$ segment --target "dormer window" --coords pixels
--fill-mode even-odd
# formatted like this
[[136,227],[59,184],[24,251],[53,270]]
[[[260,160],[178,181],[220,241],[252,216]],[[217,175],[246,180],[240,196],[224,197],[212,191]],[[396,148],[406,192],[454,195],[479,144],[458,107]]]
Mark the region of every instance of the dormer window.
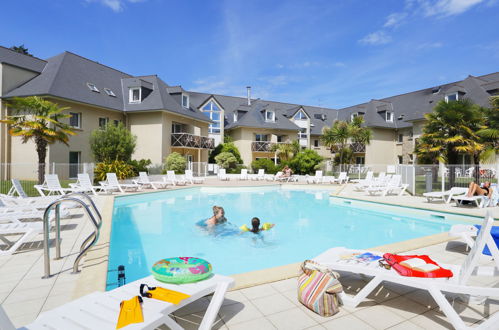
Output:
[[453,101],[457,101],[459,99],[458,94],[458,92],[450,94],[449,94],[445,96],[445,101],[448,102]]
[[110,89],[108,88],[104,88],[104,90],[108,96],[115,97],[116,97],[115,93]]
[[298,112],[297,112],[293,118],[295,119],[293,120],[307,120],[308,118],[305,113],[301,110]]
[[140,103],[141,101],[141,88],[139,87],[129,88],[129,103]]
[[353,113],[352,113],[350,118],[351,120],[352,121],[353,121],[355,117],[363,117],[364,115],[364,113],[360,112],[355,112]]
[[99,89],[97,88],[95,84],[91,83],[87,83],[87,87],[92,91],[95,92],[100,93]]
[[265,113],[265,120],[268,121],[273,121],[271,122],[275,121],[275,112],[273,111],[266,110]]
[[394,116],[393,112],[391,112],[387,111],[386,113],[385,111],[385,121],[388,122],[393,122],[393,118]]
[[235,112],[233,114],[233,122],[237,122],[238,118],[238,114],[239,113]]
[[189,96],[185,94],[182,94],[182,107],[187,108],[189,108]]

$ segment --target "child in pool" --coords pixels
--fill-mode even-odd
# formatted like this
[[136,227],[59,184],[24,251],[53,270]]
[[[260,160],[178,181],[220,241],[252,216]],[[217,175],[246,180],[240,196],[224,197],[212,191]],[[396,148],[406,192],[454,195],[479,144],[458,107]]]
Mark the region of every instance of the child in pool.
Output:
[[252,229],[251,227],[250,232],[255,233],[255,234],[261,232],[259,231],[268,230],[274,227],[275,225],[276,224],[271,224],[267,227],[266,228],[262,227],[260,227],[260,219],[256,217],[253,217],[251,221]]
[[213,206],[213,216],[206,220],[205,224],[209,227],[228,222],[227,221],[225,217],[225,212],[222,206]]

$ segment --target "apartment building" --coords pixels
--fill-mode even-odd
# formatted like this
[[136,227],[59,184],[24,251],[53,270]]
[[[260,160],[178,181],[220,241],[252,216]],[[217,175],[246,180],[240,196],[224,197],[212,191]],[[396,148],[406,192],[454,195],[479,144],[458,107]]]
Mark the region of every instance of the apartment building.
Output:
[[[256,99],[251,97],[251,90],[248,86],[246,98],[187,91],[180,86],[170,86],[156,75],[134,76],[69,52],[65,52],[45,60],[17,53],[0,46],[0,115],[3,119],[8,111],[3,100],[10,98],[36,95],[44,97],[69,108],[69,123],[78,134],[70,138],[69,145],[59,144],[50,145],[46,162],[79,164],[93,161],[88,142],[91,132],[110,122],[114,123],[123,122],[130,131],[137,136],[137,147],[133,157],[149,159],[154,163],[161,163],[167,155],[174,151],[179,152],[192,162],[206,162],[210,150],[223,141],[225,135],[232,137],[240,151],[245,166],[259,158],[275,159],[274,145],[297,140],[302,147],[314,149],[325,158],[331,158],[335,155],[324,146],[320,138],[324,127],[329,126],[336,120],[350,120],[356,116],[362,116],[374,134],[369,145],[351,144],[356,164],[409,164],[415,161],[414,148],[425,120],[424,114],[431,112],[436,103],[442,100],[452,100],[467,98],[483,106],[488,106],[490,96],[499,94],[499,72],[476,77],[469,76],[463,80],[355,105],[341,109],[334,109]],[[34,144],[23,144],[20,139],[8,135],[6,125],[0,124],[0,163],[36,163],[37,159]],[[20,168],[3,168],[3,177],[14,176],[23,178]]]

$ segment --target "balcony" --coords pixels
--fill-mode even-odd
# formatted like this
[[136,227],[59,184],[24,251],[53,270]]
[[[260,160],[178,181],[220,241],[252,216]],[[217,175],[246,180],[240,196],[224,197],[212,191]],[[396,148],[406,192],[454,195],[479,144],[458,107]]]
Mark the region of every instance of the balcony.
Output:
[[278,144],[283,144],[283,142],[260,141],[253,141],[252,143],[251,150],[254,152],[274,152],[273,147]]
[[213,149],[215,144],[213,138],[199,136],[187,133],[171,133],[171,146],[174,147],[196,148],[205,149]]

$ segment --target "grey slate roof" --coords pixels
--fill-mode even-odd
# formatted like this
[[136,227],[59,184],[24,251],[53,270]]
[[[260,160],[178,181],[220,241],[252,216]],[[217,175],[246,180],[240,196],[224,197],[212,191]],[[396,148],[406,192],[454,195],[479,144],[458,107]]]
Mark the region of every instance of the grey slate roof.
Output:
[[0,46],[0,63],[7,63],[7,64],[27,69],[31,71],[41,73],[47,62],[41,59],[31,56],[19,53],[5,47]]

